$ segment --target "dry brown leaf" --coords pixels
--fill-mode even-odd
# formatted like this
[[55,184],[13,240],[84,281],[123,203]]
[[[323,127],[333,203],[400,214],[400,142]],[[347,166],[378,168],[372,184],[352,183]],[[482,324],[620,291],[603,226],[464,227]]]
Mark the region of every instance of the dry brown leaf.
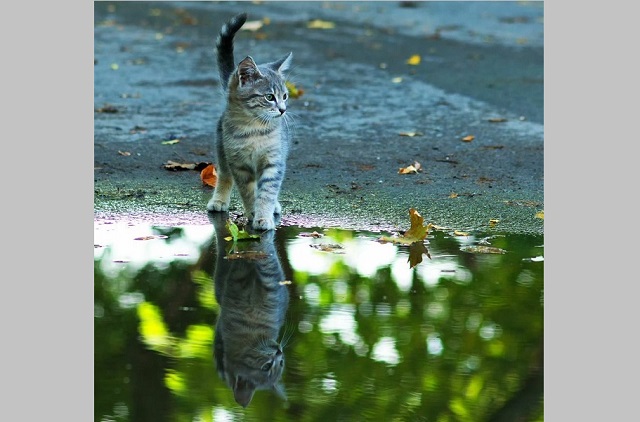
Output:
[[463,136],[462,141],[466,142],[470,142],[474,140],[475,138],[475,136],[473,135],[469,135],[464,137]]
[[454,199],[452,198],[457,198],[458,196],[458,194],[454,192],[452,192],[451,194],[450,192],[449,198]]
[[457,231],[459,230],[454,230],[454,235],[459,236],[469,236],[469,233],[467,232]]
[[130,156],[131,154],[130,152],[126,151],[122,151],[118,150],[118,154],[122,155],[123,156]]
[[499,123],[508,121],[507,120],[507,119],[503,117],[493,117],[488,119],[488,122],[495,123]]
[[213,164],[210,164],[201,171],[201,179],[203,183],[210,186],[215,187],[217,180],[217,173]]

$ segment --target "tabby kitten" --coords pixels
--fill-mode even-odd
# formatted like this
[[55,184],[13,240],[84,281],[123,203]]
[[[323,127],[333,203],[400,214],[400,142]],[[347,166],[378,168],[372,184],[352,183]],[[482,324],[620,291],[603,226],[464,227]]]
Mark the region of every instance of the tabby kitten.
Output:
[[236,402],[245,408],[249,405],[256,390],[273,390],[280,398],[287,399],[281,381],[285,360],[283,349],[286,342],[278,340],[280,330],[284,323],[289,301],[289,292],[284,282],[284,273],[274,246],[274,230],[268,231],[262,234],[259,244],[255,242],[243,242],[243,246],[248,246],[265,257],[253,259],[227,259],[225,250],[227,231],[225,225],[229,213],[218,213],[210,215],[216,234],[216,265],[214,273],[215,296],[220,308],[214,336],[214,355],[217,369],[220,376],[233,391]]
[[216,42],[220,80],[227,99],[227,107],[218,121],[216,150],[217,156],[217,183],[213,194],[207,205],[208,211],[228,211],[232,186],[237,185],[246,215],[256,230],[273,230],[276,226],[274,215],[280,216],[281,208],[278,198],[284,176],[290,138],[288,127],[285,120],[286,104],[288,97],[284,74],[291,64],[291,53],[276,61],[258,66],[249,55],[235,67],[233,48],[233,36],[245,23],[247,16],[244,12],[234,17],[223,26]]

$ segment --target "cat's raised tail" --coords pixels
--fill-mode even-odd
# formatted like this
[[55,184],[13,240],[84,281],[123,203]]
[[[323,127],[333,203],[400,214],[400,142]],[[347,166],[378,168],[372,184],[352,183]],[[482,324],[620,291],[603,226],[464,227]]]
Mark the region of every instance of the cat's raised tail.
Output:
[[233,49],[233,38],[237,31],[243,26],[247,18],[247,13],[241,13],[230,19],[227,23],[223,25],[216,41],[217,56],[218,65],[222,87],[226,91],[229,79],[235,68],[235,63]]

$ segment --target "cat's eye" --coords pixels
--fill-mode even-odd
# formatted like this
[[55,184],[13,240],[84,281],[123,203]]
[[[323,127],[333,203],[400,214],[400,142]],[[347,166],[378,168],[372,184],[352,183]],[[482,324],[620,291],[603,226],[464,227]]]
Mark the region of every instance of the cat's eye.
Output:
[[283,100],[286,100],[288,96],[287,92],[286,94],[285,92],[283,95]]
[[269,101],[273,101],[275,100],[275,96],[272,94],[266,94],[265,97],[266,100]]
[[268,371],[270,370],[272,366],[272,362],[268,362],[263,365],[262,364],[261,370],[264,371]]

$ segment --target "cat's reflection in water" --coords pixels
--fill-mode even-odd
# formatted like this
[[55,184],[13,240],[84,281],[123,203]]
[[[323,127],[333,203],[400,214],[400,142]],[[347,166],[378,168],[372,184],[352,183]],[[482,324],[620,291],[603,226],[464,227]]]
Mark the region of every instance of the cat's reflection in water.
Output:
[[261,234],[260,240],[237,242],[243,247],[251,250],[249,258],[237,259],[226,259],[227,249],[232,243],[224,240],[229,235],[226,225],[228,214],[219,212],[208,215],[215,228],[216,238],[216,265],[214,273],[215,295],[220,308],[220,314],[216,323],[214,343],[214,358],[219,375],[233,391],[236,402],[245,408],[250,403],[256,390],[273,390],[280,398],[287,400],[281,379],[285,363],[280,331],[284,323],[289,300],[288,290],[284,282],[285,278],[274,244],[275,231],[271,230]]

